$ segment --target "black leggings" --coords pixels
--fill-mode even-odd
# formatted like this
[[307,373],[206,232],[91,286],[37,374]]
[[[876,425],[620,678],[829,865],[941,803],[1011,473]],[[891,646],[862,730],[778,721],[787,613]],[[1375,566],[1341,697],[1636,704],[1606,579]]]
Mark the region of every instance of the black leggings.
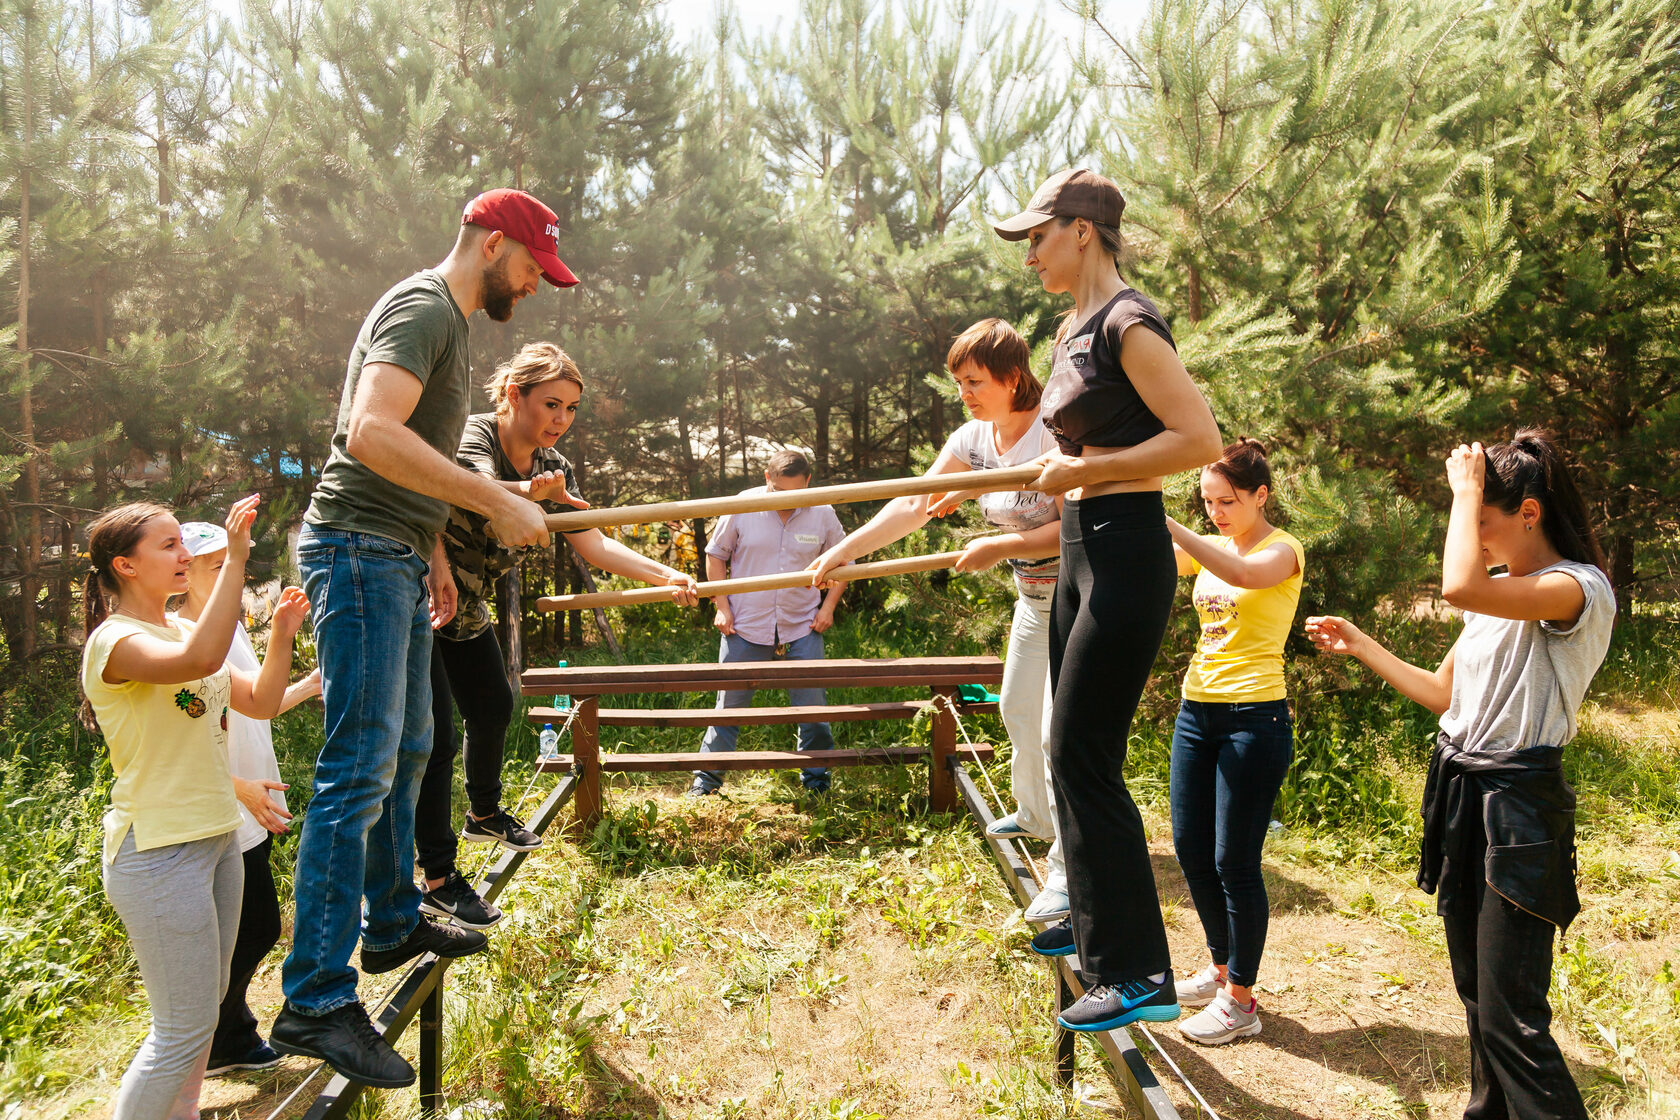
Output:
[[243,852],[244,884],[238,931],[230,965],[228,989],[221,1004],[211,1052],[219,1057],[240,1057],[254,1049],[261,1039],[257,1029],[258,1023],[247,1002],[248,987],[258,967],[278,941],[282,931],[282,921],[277,893],[270,865],[273,843],[271,835],[255,847]]
[[1061,565],[1052,608],[1050,647],[1053,702],[1048,751],[1066,868],[1073,934],[1086,985],[1119,983],[1170,970],[1170,956],[1141,818],[1123,778],[1130,726],[1163,638],[1178,579],[1160,492],[1132,492],[1064,502],[1061,526]]
[[459,745],[455,728],[455,707],[459,707],[465,727],[464,769],[467,798],[474,816],[492,815],[500,805],[505,738],[517,703],[494,629],[488,628],[476,637],[454,642],[434,634],[431,667],[434,727],[431,755],[421,783],[415,818],[417,860],[428,879],[440,879],[455,869],[458,841],[452,806],[454,759]]

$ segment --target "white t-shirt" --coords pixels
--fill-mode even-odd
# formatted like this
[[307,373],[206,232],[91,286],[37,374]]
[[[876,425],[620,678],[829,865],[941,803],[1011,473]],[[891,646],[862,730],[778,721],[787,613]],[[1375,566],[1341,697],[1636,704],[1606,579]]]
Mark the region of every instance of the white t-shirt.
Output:
[[[228,714],[228,768],[233,777],[254,780],[281,781],[273,746],[270,722],[243,716],[230,708]],[[243,624],[238,622],[227,659],[228,666],[245,672],[258,672],[261,664]],[[270,834],[241,802],[238,807],[240,822],[236,837],[242,852],[256,848]],[[268,796],[281,810],[287,809],[284,794],[278,790],[268,790]]]
[[[1055,438],[1042,424],[1036,410],[1025,432],[1013,446],[999,453],[993,423],[970,419],[948,438],[945,450],[975,471],[1024,465],[1059,447]],[[1055,521],[1059,517],[1054,497],[1039,492],[1022,490],[987,493],[976,499],[988,524],[1007,532],[1023,532]],[[1048,603],[1059,571],[1059,555],[1038,559],[1010,559],[1020,596]]]
[[1540,571],[1564,571],[1580,583],[1584,597],[1582,612],[1573,625],[1563,630],[1546,621],[1514,620],[1466,612],[1464,629],[1456,645],[1451,704],[1438,724],[1463,750],[1516,749],[1537,746],[1564,747],[1577,732],[1576,713],[1608,647],[1617,604],[1609,581],[1596,566],[1565,560]]

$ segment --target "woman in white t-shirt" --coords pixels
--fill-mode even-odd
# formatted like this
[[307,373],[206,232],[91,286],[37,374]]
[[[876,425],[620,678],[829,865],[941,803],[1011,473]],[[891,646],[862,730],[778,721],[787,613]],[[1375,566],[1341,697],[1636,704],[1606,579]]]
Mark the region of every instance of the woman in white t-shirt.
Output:
[[[282,931],[280,905],[270,865],[273,835],[287,831],[291,820],[274,751],[270,722],[231,712],[228,717],[228,765],[239,804],[240,823],[235,837],[244,865],[244,882],[238,930],[230,965],[230,977],[211,1045],[206,1076],[277,1066],[281,1056],[265,1042],[247,1002],[247,991],[258,966],[278,941]],[[188,590],[176,615],[196,622],[205,608],[228,557],[228,537],[224,528],[205,522],[187,522],[180,526],[182,544],[193,558],[188,567]],[[255,673],[261,663],[243,623],[236,622],[226,665],[235,671]],[[286,688],[280,706],[281,713],[321,693],[318,668]]]
[[1507,444],[1459,446],[1446,461],[1453,502],[1442,558],[1442,595],[1464,613],[1464,630],[1435,671],[1401,660],[1344,618],[1309,617],[1306,630],[1321,651],[1355,656],[1405,695],[1440,715],[1440,732],[1423,794],[1424,837],[1418,884],[1436,895],[1455,983],[1464,1005],[1472,1058],[1469,1115],[1481,1120],[1587,1120],[1582,1098],[1551,1034],[1548,995],[1554,940],[1580,910],[1574,878],[1574,791],[1562,777],[1561,754],[1576,732],[1576,712],[1607,650],[1617,605],[1586,509],[1555,442],[1544,432],[1526,428]]
[[[1037,837],[1055,840],[1055,813],[1044,749],[1048,704],[1050,608],[1058,573],[1060,498],[1023,490],[976,494],[969,492],[902,497],[889,502],[876,516],[813,563],[816,583],[840,565],[895,542],[974,497],[988,523],[1000,532],[971,540],[955,567],[960,572],[982,570],[1006,560],[1012,565],[1018,595],[1006,655],[1000,711],[1013,746],[1012,783],[1019,808],[989,825],[988,834],[999,838]],[[946,363],[972,419],[952,434],[927,473],[938,475],[1025,465],[1056,449],[1055,438],[1040,421],[1041,386],[1029,370],[1029,346],[1007,322],[991,317],[972,325],[951,344]],[[1058,845],[1051,847],[1049,877],[1026,914],[1030,921],[1051,921],[1067,915],[1066,883]]]

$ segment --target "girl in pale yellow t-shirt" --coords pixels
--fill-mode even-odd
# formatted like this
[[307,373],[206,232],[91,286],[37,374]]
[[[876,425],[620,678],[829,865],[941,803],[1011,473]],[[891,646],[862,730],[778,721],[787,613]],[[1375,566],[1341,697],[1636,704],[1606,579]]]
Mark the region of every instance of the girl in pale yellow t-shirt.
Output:
[[276,715],[287,683],[292,642],[309,606],[301,590],[287,587],[274,614],[268,656],[257,674],[228,669],[225,663],[241,608],[243,577],[257,497],[235,503],[227,518],[228,560],[196,625],[166,613],[169,597],[187,590],[189,556],[171,512],[151,503],[133,503],[105,512],[88,529],[91,566],[83,591],[88,635],[81,670],[84,722],[104,735],[116,776],[104,829],[104,886],[129,935],[152,1008],[152,1029],[123,1077],[112,1113],[114,1120],[169,1120],[193,1116],[228,974],[239,916],[244,868],[235,835],[240,821],[227,761],[227,708],[261,720]]
[[1179,1004],[1204,1009],[1179,1025],[1192,1041],[1213,1045],[1261,1032],[1253,991],[1267,928],[1268,904],[1261,872],[1261,851],[1274,802],[1293,755],[1292,722],[1285,695],[1282,650],[1298,604],[1305,566],[1302,546],[1292,535],[1269,524],[1264,512],[1271,493],[1271,474],[1262,445],[1246,438],[1226,447],[1219,461],[1202,470],[1200,485],[1204,506],[1220,535],[1203,537],[1168,518],[1180,575],[1196,575],[1192,597],[1201,623],[1197,648],[1184,680],[1181,709],[1173,732],[1170,794],[1175,848],[1204,931],[1212,962],[1202,972],[1177,984]]

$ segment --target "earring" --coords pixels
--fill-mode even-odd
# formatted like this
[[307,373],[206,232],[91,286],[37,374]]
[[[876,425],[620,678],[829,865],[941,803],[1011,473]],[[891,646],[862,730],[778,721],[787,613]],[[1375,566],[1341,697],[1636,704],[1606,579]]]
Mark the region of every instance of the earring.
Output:
[[1534,529],[1534,525],[1531,522],[1524,527],[1529,531],[1531,531]]

